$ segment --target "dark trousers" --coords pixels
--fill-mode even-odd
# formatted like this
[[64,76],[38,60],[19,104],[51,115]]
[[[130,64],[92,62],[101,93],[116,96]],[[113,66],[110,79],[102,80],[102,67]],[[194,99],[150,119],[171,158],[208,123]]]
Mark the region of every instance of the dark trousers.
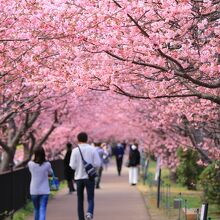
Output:
[[120,177],[121,173],[122,165],[123,161],[123,157],[122,157],[117,158],[116,156],[116,162],[118,174]]
[[74,187],[74,183],[72,179],[71,180],[67,180],[68,188],[69,188],[69,192],[71,192],[75,191]]
[[76,180],[77,188],[77,198],[78,204],[77,202],[78,212],[78,216],[79,220],[85,220],[84,209],[84,205],[83,207],[84,201],[84,190],[86,187],[87,196],[87,200],[88,204],[87,213],[91,213],[93,217],[94,207],[94,196],[95,180],[85,179],[79,179],[81,180]]

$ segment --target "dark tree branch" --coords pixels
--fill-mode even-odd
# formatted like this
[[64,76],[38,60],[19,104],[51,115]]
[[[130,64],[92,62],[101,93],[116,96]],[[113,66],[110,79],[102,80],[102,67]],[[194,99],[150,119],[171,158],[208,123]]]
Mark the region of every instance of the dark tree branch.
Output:
[[[146,63],[138,61],[130,61],[133,65],[134,64],[147,67],[151,67],[159,70],[165,72],[169,71],[168,70],[167,68],[163,67],[153,64]],[[119,56],[114,54],[109,51],[105,51],[107,54],[121,61],[128,62],[129,62],[129,60],[127,60]]]
[[194,96],[198,96],[196,97],[204,99],[209,100],[219,105],[220,105],[220,98],[219,96],[211,95],[206,93],[202,93],[191,86],[181,78],[179,78],[179,79],[182,84],[183,85],[190,91],[196,95]]
[[[138,20],[137,22],[130,14],[127,14],[127,15],[133,23],[134,23],[144,36],[149,37],[148,33],[138,24]],[[112,1],[120,8],[122,8],[122,6],[115,0]]]
[[208,83],[200,81],[200,80],[195,79],[190,76],[185,72],[184,71],[182,72],[175,69],[174,68],[175,75],[176,75],[183,78],[188,80],[194,84],[200,86],[212,89],[220,88],[220,81],[219,79],[213,82]]
[[187,134],[196,150],[198,151],[204,160],[210,164],[211,162],[212,164],[212,160],[209,157],[201,148],[197,142],[191,127],[190,124],[190,123],[185,115],[183,115],[182,118],[183,123],[185,127],[186,133],[187,131]]
[[121,95],[123,95],[131,98],[142,99],[155,99],[170,98],[180,98],[193,97],[197,97],[197,95],[195,94],[185,94],[169,95],[163,95],[152,97],[147,96],[135,95],[125,91],[118,86],[114,84],[114,85],[116,88],[115,92]]

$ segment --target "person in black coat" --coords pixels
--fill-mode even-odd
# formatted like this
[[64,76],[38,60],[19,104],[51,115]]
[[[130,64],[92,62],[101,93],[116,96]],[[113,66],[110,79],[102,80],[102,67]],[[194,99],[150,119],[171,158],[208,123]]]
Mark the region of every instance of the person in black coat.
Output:
[[67,181],[68,186],[69,190],[69,192],[70,194],[75,191],[74,184],[74,175],[75,171],[69,166],[70,158],[72,150],[72,145],[71,143],[67,143],[66,148],[67,146],[67,151],[65,156],[64,159],[64,172],[65,178]]
[[116,161],[117,171],[119,176],[121,175],[122,165],[123,163],[124,149],[123,145],[120,143],[118,143],[115,148],[115,152],[114,150]]
[[129,155],[129,160],[128,164],[129,168],[129,184],[134,185],[136,185],[138,181],[138,170],[140,163],[140,153],[138,149],[138,144],[133,144],[132,146],[131,144]]

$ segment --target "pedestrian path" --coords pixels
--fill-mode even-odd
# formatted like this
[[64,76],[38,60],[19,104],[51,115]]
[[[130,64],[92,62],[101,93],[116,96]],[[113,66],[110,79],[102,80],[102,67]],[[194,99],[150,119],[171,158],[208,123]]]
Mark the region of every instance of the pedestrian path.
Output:
[[[121,176],[117,176],[115,166],[111,165],[107,171],[103,171],[103,175],[100,189],[96,189],[95,194],[95,207],[94,220],[150,220],[145,204],[141,195],[136,187],[128,185],[128,168],[123,167],[122,174]],[[78,220],[77,215],[77,200],[76,193],[69,195],[66,188],[60,191],[55,197],[49,201],[47,212],[47,220]],[[28,220],[35,220],[31,216]],[[85,201],[85,208],[87,204]],[[111,162],[114,164],[114,161]]]

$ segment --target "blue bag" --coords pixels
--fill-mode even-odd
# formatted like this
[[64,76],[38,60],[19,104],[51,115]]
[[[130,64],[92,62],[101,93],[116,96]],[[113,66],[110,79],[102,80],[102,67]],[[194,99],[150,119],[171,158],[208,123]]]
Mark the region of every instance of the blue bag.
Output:
[[50,176],[49,178],[49,182],[50,190],[53,191],[58,191],[59,189],[59,181],[57,177],[55,177],[54,173],[51,178]]

